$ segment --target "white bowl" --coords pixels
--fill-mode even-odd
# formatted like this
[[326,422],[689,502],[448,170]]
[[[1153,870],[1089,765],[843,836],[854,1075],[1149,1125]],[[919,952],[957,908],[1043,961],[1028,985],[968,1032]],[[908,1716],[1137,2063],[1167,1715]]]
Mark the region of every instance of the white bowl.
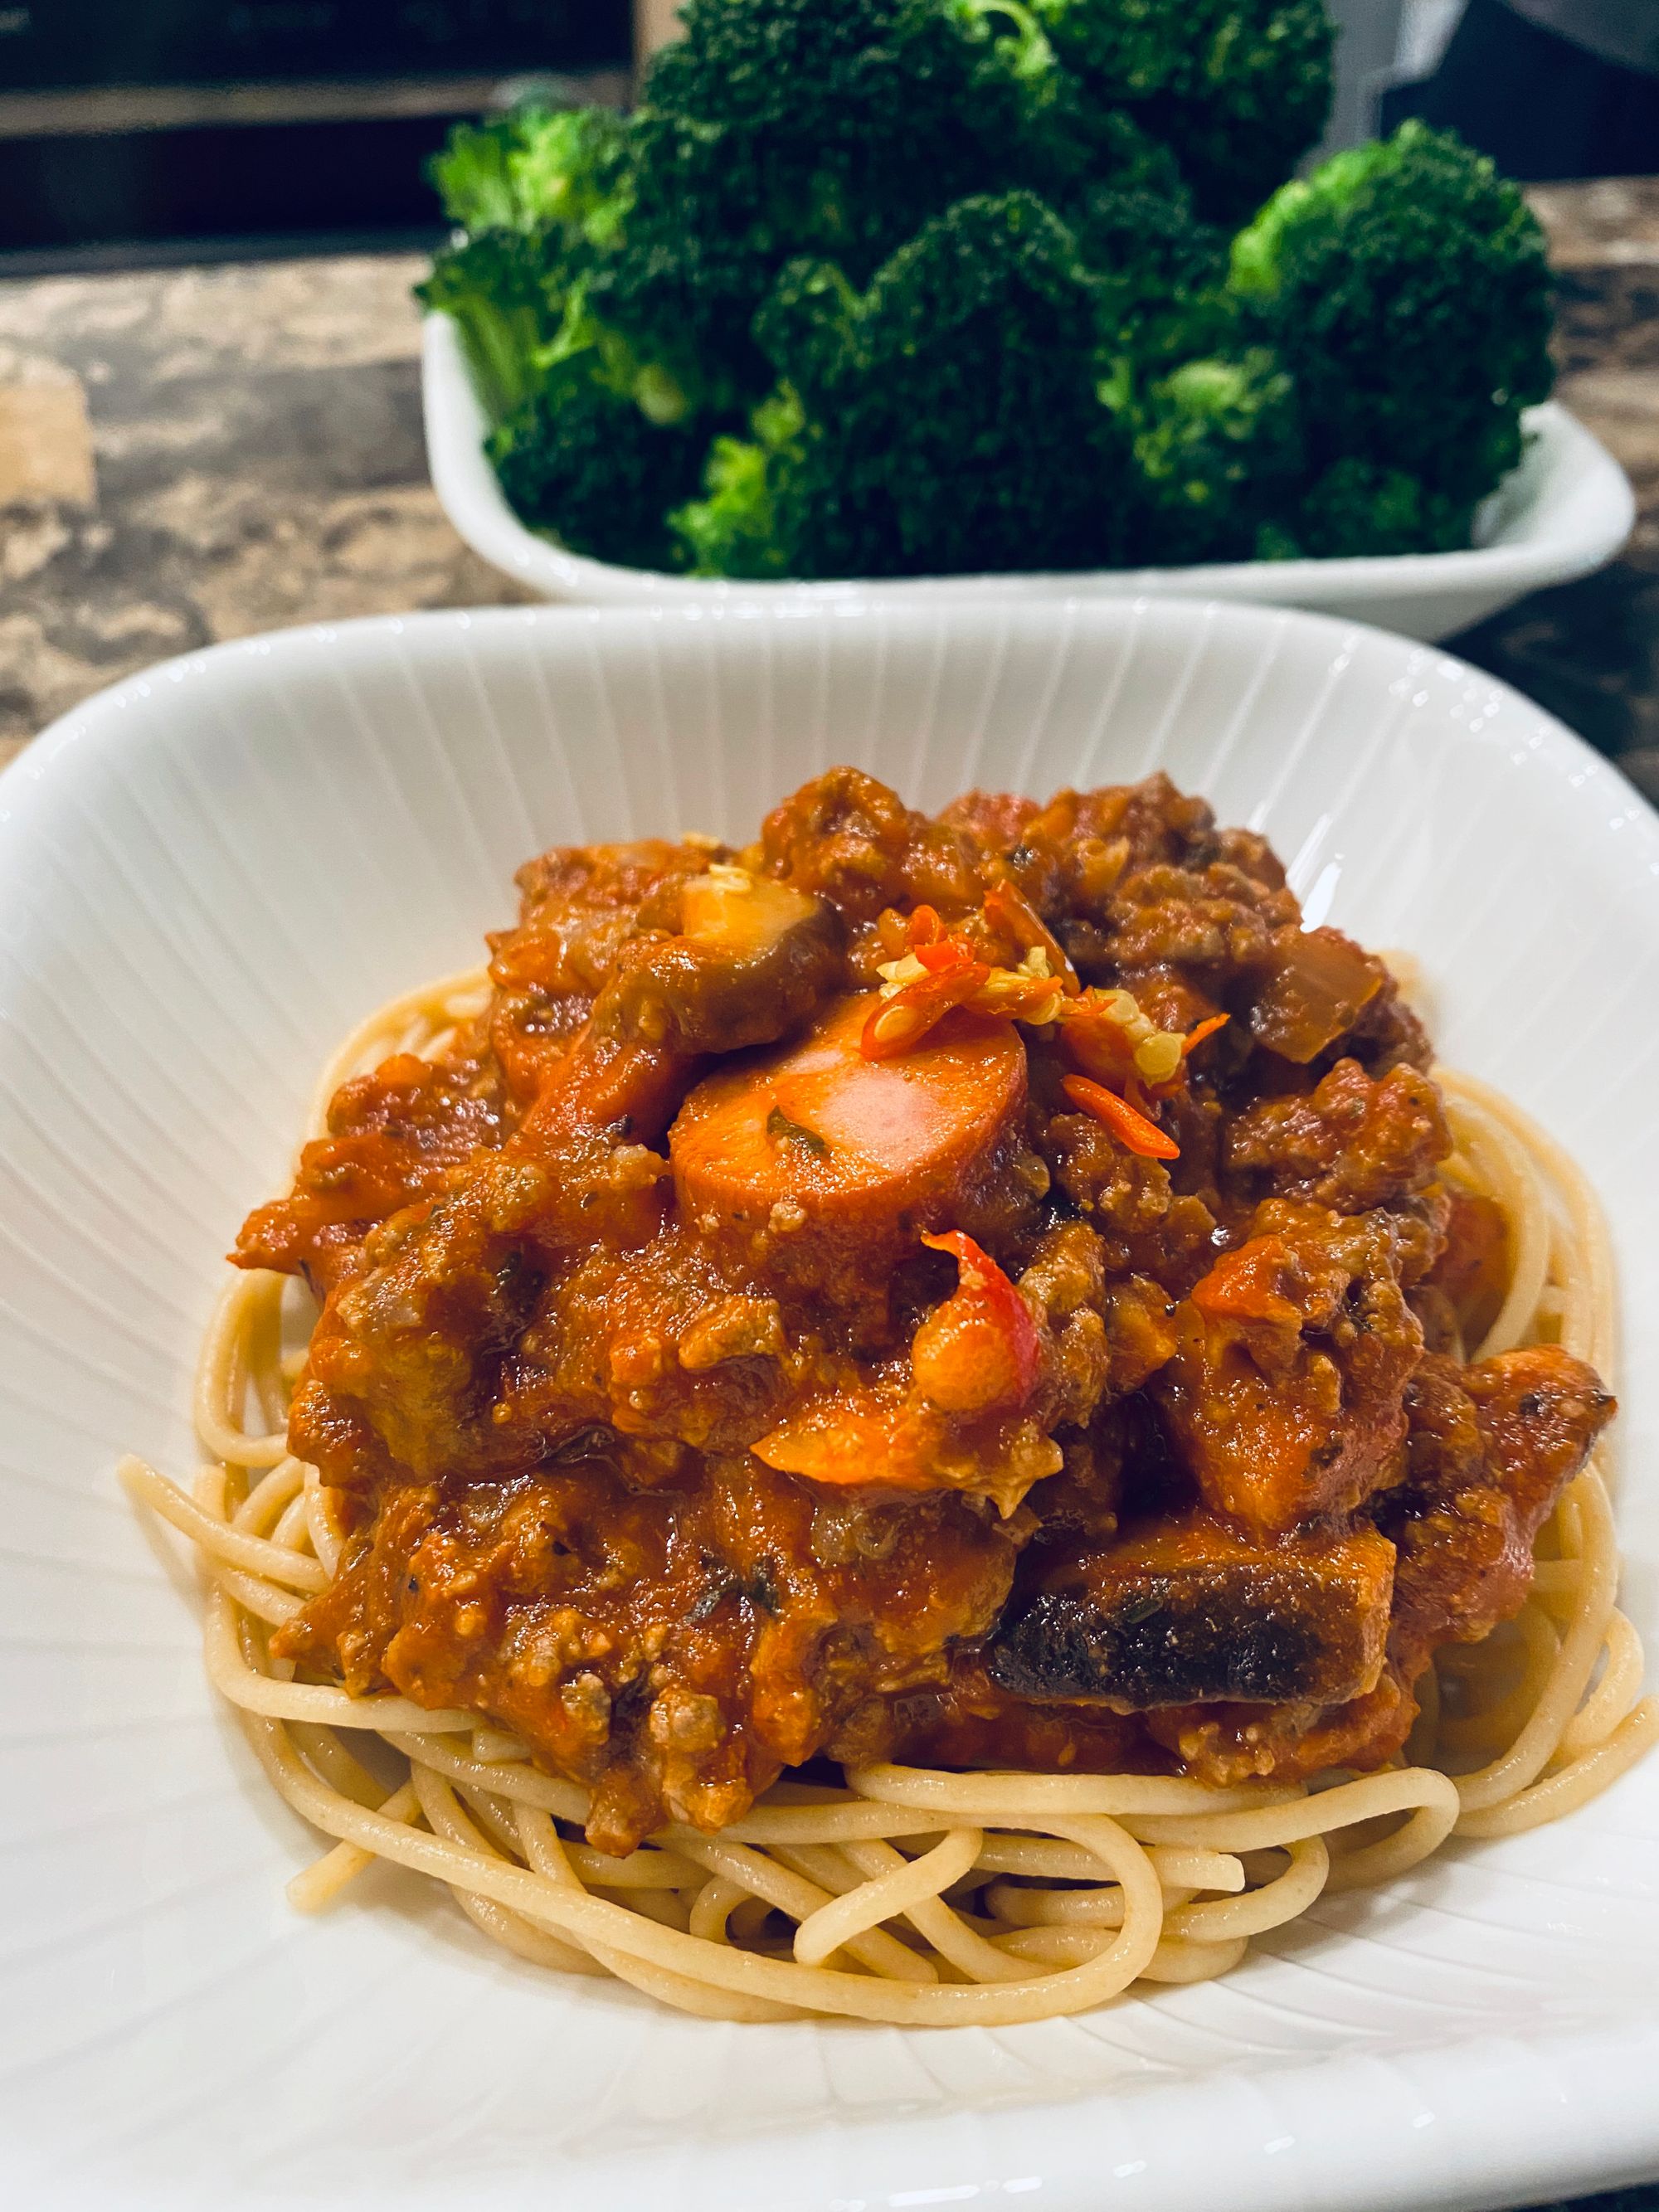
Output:
[[241,1212],[281,1185],[315,1070],[356,1018],[397,988],[464,963],[512,909],[511,871],[544,842],[697,828],[743,836],[775,798],[831,760],[862,762],[931,805],[975,781],[1036,790],[1169,769],[1276,840],[1310,909],[1427,963],[1449,1055],[1507,1086],[1573,1146],[1613,1205],[1625,1300],[1626,1603],[1651,1640],[1659,1625],[1659,1194],[1650,1127],[1659,1066],[1659,824],[1613,771],[1523,699],[1445,656],[1367,629],[1286,613],[1161,602],[1012,606],[634,614],[520,610],[381,620],[248,641],[167,664],[80,708],[0,780],[0,2197],[20,2212],[236,2212],[285,2203],[322,2211],[808,2212],[958,2204],[1046,2212],[1200,2212],[1511,2203],[1659,2171],[1659,1760],[1563,1824],[1502,1844],[1455,1847],[1380,1895],[1329,1899],[1228,1978],[1013,2032],[911,2033],[828,2023],[737,2029],[665,2014],[618,1984],[553,1982],[488,1946],[448,1901],[386,1869],[325,1919],[292,1916],[281,1886],[319,1847],[274,1796],[202,1679],[190,1589],[117,1492],[112,1468],[124,1449],[189,1468],[188,1366]]
[[677,576],[610,564],[572,553],[520,521],[508,503],[483,446],[489,427],[456,325],[447,314],[428,314],[423,329],[423,408],[429,465],[437,496],[458,532],[481,556],[528,590],[550,599],[623,607],[751,604],[823,605],[848,601],[982,605],[987,600],[1160,597],[1198,598],[1290,606],[1364,620],[1424,641],[1446,637],[1540,588],[1593,573],[1623,546],[1635,522],[1634,492],[1618,463],[1582,423],[1553,402],[1528,411],[1526,458],[1482,510],[1476,548],[1449,553],[1061,574],[1024,574],[809,583],[753,583]]

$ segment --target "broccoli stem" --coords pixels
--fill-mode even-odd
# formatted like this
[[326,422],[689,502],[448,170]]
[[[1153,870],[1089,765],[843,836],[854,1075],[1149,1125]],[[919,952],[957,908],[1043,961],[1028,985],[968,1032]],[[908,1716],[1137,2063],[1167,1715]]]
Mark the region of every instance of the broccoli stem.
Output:
[[1018,35],[1013,64],[1014,75],[1026,79],[1041,76],[1057,65],[1053,46],[1035,14],[1020,0],[951,0],[953,15],[970,34],[979,33],[993,18],[1000,16],[1013,26]]

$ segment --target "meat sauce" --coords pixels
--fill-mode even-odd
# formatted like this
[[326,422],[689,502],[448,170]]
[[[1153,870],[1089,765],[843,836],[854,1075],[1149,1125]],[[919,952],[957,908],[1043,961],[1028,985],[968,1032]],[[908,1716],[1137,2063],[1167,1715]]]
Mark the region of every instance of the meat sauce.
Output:
[[322,1307],[291,1413],[291,1448],[319,1469],[347,1537],[337,1579],[272,1639],[303,1671],[488,1717],[592,1792],[592,1840],[621,1852],[670,1816],[718,1830],[783,1771],[820,1756],[1288,1778],[1395,1756],[1416,1713],[1413,1686],[1442,1642],[1479,1639],[1523,1600],[1535,1533],[1613,1410],[1595,1374],[1548,1346],[1463,1364],[1502,1295],[1506,1230],[1497,1209],[1439,1181],[1450,1145],[1422,1030],[1382,963],[1332,929],[1307,930],[1272,851],[1164,779],[1036,802],[975,792],[928,819],[862,773],[836,769],[781,805],[742,854],[694,840],[551,852],[521,872],[519,925],[491,939],[489,1004],[430,1062],[404,1054],[343,1086],[289,1194],[244,1224],[236,1261],[304,1276]]

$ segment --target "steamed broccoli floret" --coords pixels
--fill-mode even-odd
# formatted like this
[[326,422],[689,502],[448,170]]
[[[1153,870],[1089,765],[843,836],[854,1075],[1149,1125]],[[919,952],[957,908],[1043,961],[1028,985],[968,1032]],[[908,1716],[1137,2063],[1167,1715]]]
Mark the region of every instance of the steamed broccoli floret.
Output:
[[496,421],[524,405],[554,360],[573,348],[572,326],[586,319],[580,274],[600,244],[613,236],[627,209],[628,186],[622,164],[626,126],[609,111],[596,109],[547,113],[526,109],[478,127],[459,128],[430,168],[448,213],[469,235],[437,255],[431,276],[416,289],[425,306],[453,315],[483,385],[487,408]]
[[671,565],[672,543],[666,519],[669,509],[694,493],[699,482],[706,435],[691,423],[653,422],[635,401],[609,390],[580,356],[550,376],[491,435],[488,448],[510,503],[528,524],[552,531],[569,550],[602,560],[655,569]]
[[1421,481],[1399,470],[1351,456],[1327,468],[1284,518],[1265,524],[1258,535],[1257,555],[1261,558],[1338,557],[1452,550],[1468,545],[1473,519],[1473,505],[1428,490]]
[[681,38],[656,58],[645,85],[645,112],[720,131],[719,150],[680,211],[687,223],[750,238],[762,256],[822,252],[860,283],[928,217],[972,191],[1023,183],[1048,187],[1079,170],[1084,158],[1067,137],[1083,127],[1073,112],[1078,88],[1058,66],[1042,28],[1023,0],[688,0]]
[[[697,214],[781,254],[812,250],[833,255],[862,276],[981,165],[975,94],[981,55],[938,0],[688,0],[681,38],[655,58],[645,86],[646,109],[689,123],[720,127],[722,161],[712,165]],[[1010,85],[998,119],[1012,118],[1016,102]]]
[[1072,222],[1087,264],[1101,281],[1102,347],[1112,362],[1127,362],[1133,379],[1145,381],[1186,361],[1229,346],[1241,319],[1227,289],[1228,243],[1225,234],[1196,220],[1187,189],[1154,167],[1143,173],[1145,182],[1096,185],[1085,193]]
[[1521,410],[1551,390],[1552,283],[1542,234],[1517,190],[1455,137],[1411,121],[1389,139],[1339,155],[1310,179],[1285,185],[1233,243],[1231,283],[1236,295],[1254,307],[1297,380],[1315,466],[1352,456],[1419,480],[1436,496],[1468,507],[1491,490],[1522,455]]
[[787,270],[757,323],[758,337],[802,406],[801,428],[767,456],[765,490],[772,503],[774,556],[789,575],[820,577],[960,573],[1019,566],[1062,569],[1113,562],[1121,553],[1128,465],[1127,436],[1097,395],[1094,362],[1098,293],[1069,229],[1033,194],[1018,192],[967,198],[925,226],[860,295],[834,265],[798,262]]
[[1145,522],[1139,556],[1150,562],[1172,565],[1253,558],[1259,529],[1296,481],[1302,459],[1292,385],[1274,356],[1265,349],[1252,349],[1237,358],[1192,361],[1154,384],[1137,408],[1134,455],[1144,492]]
[[440,258],[422,296],[458,318],[496,428],[493,447],[507,494],[527,519],[605,558],[741,576],[849,576],[1425,549],[1466,542],[1474,506],[1520,455],[1520,409],[1548,391],[1549,287],[1540,236],[1515,191],[1455,142],[1414,126],[1278,191],[1228,248],[1228,234],[1318,132],[1329,96],[1330,27],[1317,0],[687,0],[684,38],[658,58],[635,114],[525,112],[455,137],[432,173],[465,239]]
[[695,487],[705,430],[681,428],[706,396],[695,361],[663,359],[607,317],[595,297],[632,198],[627,125],[605,110],[519,113],[478,129],[459,131],[433,170],[451,214],[471,226],[473,235],[441,253],[419,296],[457,319],[495,428],[489,447],[508,498],[526,522],[556,529],[572,549],[619,561],[661,562],[670,550],[665,510]]
[[1283,179],[1323,129],[1330,105],[1332,27],[1322,0],[1031,0],[1057,53],[1103,104],[1123,106],[1151,134],[1172,148],[1207,220],[1231,224],[1244,217]]
[[471,234],[501,228],[536,233],[550,229],[599,241],[614,235],[627,210],[627,191],[621,167],[625,127],[620,116],[599,107],[547,112],[526,107],[476,127],[459,125],[428,168],[449,220]]
[[[645,104],[659,112],[791,140],[805,168],[849,151],[876,170],[894,162],[914,170],[930,151],[963,160],[961,141],[979,119],[966,103],[982,77],[992,29],[1021,12],[975,0],[689,0],[681,15],[681,37],[654,58],[644,87]],[[998,70],[992,82],[1011,85],[1018,70]]]
[[494,427],[488,447],[508,499],[526,522],[554,530],[572,550],[629,564],[661,566],[671,551],[665,511],[696,487],[706,428],[688,427],[699,396],[668,362],[650,356],[593,307],[594,272],[628,208],[629,188],[622,160],[627,136],[622,119],[599,110],[550,116],[520,114],[456,137],[435,168],[452,213],[474,225],[474,234],[441,253],[419,295],[428,307],[451,313],[459,324]]
[[785,259],[798,248],[763,161],[744,137],[719,124],[696,122],[645,108],[630,119],[627,144],[627,172],[633,207],[623,236],[593,258],[586,296],[591,313],[614,326],[635,350],[665,360],[688,389],[696,388],[718,407],[740,407],[767,390],[771,376],[750,334],[754,314]]
[[[823,255],[856,283],[865,279],[933,213],[957,197],[946,187],[961,149],[902,182],[875,172],[889,154],[843,146],[836,161],[805,158],[791,129],[774,137],[740,123],[697,120],[646,107],[629,124],[627,171],[632,210],[619,241],[593,259],[587,303],[639,349],[669,362],[686,385],[698,384],[719,407],[752,403],[769,388],[773,377],[751,334],[754,317],[785,263],[810,252]],[[1085,216],[1085,189],[1135,191],[1133,224],[1157,239],[1164,211],[1154,198],[1185,198],[1174,160],[1121,115],[1097,118],[1090,146],[1091,174],[1110,184],[1087,187],[1075,174],[1055,197],[1066,212]],[[1190,253],[1180,264],[1133,238],[1126,220],[1113,243],[1123,261],[1145,272],[1144,289],[1170,259],[1169,281],[1177,285],[1189,275]],[[994,158],[982,148],[969,166],[978,179],[1015,167],[1013,148],[1000,143]]]
[[416,294],[428,308],[448,313],[458,324],[489,414],[496,421],[521,405],[536,386],[540,356],[557,332],[564,303],[550,284],[546,256],[538,240],[516,231],[498,228],[441,252]]
[[750,440],[720,435],[714,441],[705,467],[703,498],[683,507],[669,520],[692,574],[752,580],[778,578],[788,574],[787,550],[779,541],[773,485],[775,471],[790,466],[807,424],[799,396],[787,385],[753,410]]

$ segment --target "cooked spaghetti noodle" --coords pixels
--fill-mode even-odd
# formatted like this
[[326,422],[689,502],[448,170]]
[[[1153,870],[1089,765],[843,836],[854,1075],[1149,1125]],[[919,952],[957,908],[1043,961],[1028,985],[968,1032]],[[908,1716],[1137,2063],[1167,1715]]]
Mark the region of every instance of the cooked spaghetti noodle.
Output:
[[[623,1857],[582,1844],[588,1793],[535,1766],[522,1741],[464,1711],[434,1711],[394,1694],[356,1698],[270,1655],[267,1638],[336,1574],[341,1540],[317,1473],[288,1452],[288,1390],[301,1363],[282,1277],[249,1273],[227,1290],[205,1342],[195,1400],[205,1463],[188,1492],[135,1458],[122,1462],[124,1484],[195,1546],[207,1581],[206,1661],[212,1685],[232,1704],[272,1785],[334,1847],[289,1886],[298,1910],[323,1911],[377,1857],[446,1885],[483,1931],[526,1962],[568,1974],[611,1974],[673,2007],[713,2018],[764,2021],[818,2014],[907,2025],[1008,2024],[1085,2011],[1139,1983],[1200,1981],[1230,1971],[1256,1937],[1295,1920],[1327,1893],[1391,1881],[1455,1838],[1512,1834],[1574,1811],[1659,1741],[1659,1698],[1643,1696],[1641,1643],[1616,1602],[1620,1561],[1607,1487],[1595,1459],[1576,1474],[1542,1531],[1532,1593],[1516,1620],[1476,1645],[1447,1647],[1418,1692],[1423,1710],[1403,1762],[1371,1774],[1220,1789],[1156,1775],[948,1771],[878,1764],[848,1771],[841,1788],[781,1782],[716,1837],[671,1824]],[[1610,1375],[1615,1346],[1611,1255],[1597,1201],[1573,1162],[1520,1110],[1472,1078],[1438,1072],[1456,1149],[1442,1172],[1451,1185],[1495,1200],[1509,1224],[1510,1266],[1500,1310],[1474,1358],[1553,1343]],[[487,988],[483,975],[449,980],[400,1000],[362,1025],[321,1081],[313,1134],[339,1081],[398,1052],[434,1055],[477,1012]]]

